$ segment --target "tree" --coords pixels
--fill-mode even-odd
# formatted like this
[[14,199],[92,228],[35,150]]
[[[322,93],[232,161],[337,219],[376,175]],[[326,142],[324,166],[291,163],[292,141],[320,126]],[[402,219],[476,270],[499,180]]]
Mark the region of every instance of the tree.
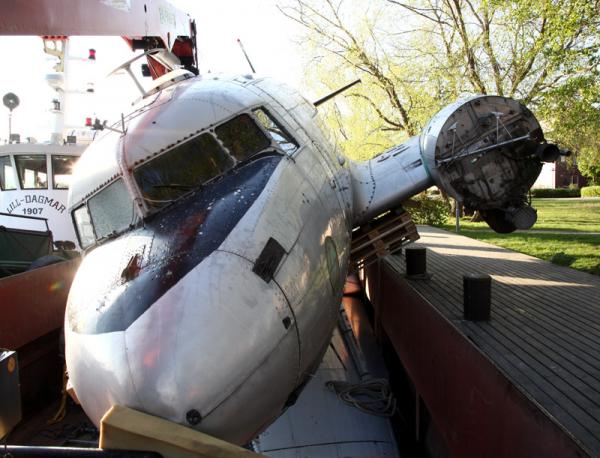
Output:
[[600,135],[600,88],[597,71],[593,71],[586,75],[571,78],[568,82],[557,89],[548,93],[540,113],[550,129],[547,136],[573,152],[580,172],[587,177],[591,184],[600,185]]
[[[417,134],[427,119],[444,105],[460,96],[475,93],[505,95],[519,99],[540,113],[550,113],[549,107],[556,105],[562,96],[567,97],[573,81],[584,77],[587,84],[598,87],[597,67],[600,20],[600,0],[532,0],[526,1],[492,0],[382,0],[367,2],[336,0],[290,0],[281,9],[286,16],[304,26],[307,32],[305,39],[311,44],[311,51],[320,58],[306,68],[310,86],[341,86],[339,79],[360,76],[364,82],[362,87],[346,95],[343,102],[337,101],[325,112],[328,122],[338,126],[349,124],[340,120],[352,111],[346,105],[361,112],[368,108],[372,114],[359,130],[362,135],[366,131],[383,131],[394,134],[383,138],[397,143],[398,138]],[[346,129],[346,146],[360,144],[359,140],[353,139],[351,127]],[[586,98],[586,110],[594,108]]]

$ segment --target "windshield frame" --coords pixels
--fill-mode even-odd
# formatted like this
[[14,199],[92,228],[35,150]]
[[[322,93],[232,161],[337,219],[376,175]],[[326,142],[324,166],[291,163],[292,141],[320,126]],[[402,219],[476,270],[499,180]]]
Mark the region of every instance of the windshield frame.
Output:
[[[143,223],[143,218],[136,206],[137,200],[132,194],[127,185],[127,182],[123,176],[119,175],[96,192],[90,195],[82,202],[70,211],[72,221],[77,237],[79,243],[82,249],[87,250],[130,231]],[[115,230],[100,237],[98,235],[98,229],[94,220],[94,216],[89,206],[89,201],[108,189],[118,181],[122,181],[128,198],[131,202],[132,210],[132,216],[131,223],[125,227],[119,230]],[[91,244],[83,245],[79,226],[74,213],[84,207],[85,208],[91,224],[94,240]]]
[[[264,105],[259,105],[250,109],[250,115],[254,118],[256,123],[259,127],[271,141],[272,147],[282,151],[286,155],[290,157],[295,156],[302,147],[300,143],[295,136],[293,136],[283,122],[275,115],[273,115],[273,111]],[[257,112],[262,112],[270,122],[272,122],[279,131],[281,136],[286,139],[288,144],[293,145],[293,150],[286,149],[274,136],[268,127],[263,124],[258,115]]]
[[[265,129],[254,113],[255,108],[269,111],[262,104],[255,106],[249,107],[243,111],[238,112],[229,117],[198,132],[186,137],[181,141],[176,143],[171,147],[148,157],[140,163],[129,173],[136,193],[142,204],[144,215],[146,217],[161,211],[179,200],[220,179],[238,168],[244,164],[248,163],[260,157],[266,152],[271,154],[274,152],[278,154],[289,156],[269,134]],[[165,204],[161,206],[153,206],[148,198],[143,194],[142,187],[135,177],[135,172],[139,169],[152,161],[197,138],[205,134],[209,134],[214,138],[221,148],[233,161],[231,167],[203,182],[193,186],[187,191],[172,199],[165,199]],[[248,157],[241,160],[236,157],[224,144],[224,142],[217,136],[216,129],[239,117],[244,115],[249,117],[254,124],[257,130],[264,136],[267,141],[264,147]]]
[[[95,227],[94,227],[89,210],[87,206],[87,201],[85,201],[71,211],[71,216],[72,222],[77,238],[79,245],[83,250],[96,246],[98,244],[98,240]],[[75,213],[84,207],[90,220],[93,236],[94,242],[84,245],[82,242],[82,238],[79,225],[75,216]]]

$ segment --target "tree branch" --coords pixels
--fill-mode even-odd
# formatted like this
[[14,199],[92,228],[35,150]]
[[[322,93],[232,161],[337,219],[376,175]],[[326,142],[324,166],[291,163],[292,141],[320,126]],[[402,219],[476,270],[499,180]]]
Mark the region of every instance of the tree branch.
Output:
[[449,8],[453,20],[463,44],[463,50],[467,65],[469,78],[475,90],[483,94],[487,94],[487,91],[478,72],[475,56],[471,46],[468,34],[466,29],[461,7],[458,0],[445,0],[445,2]]
[[394,128],[394,130],[406,130],[406,126],[400,122],[396,122],[387,117],[379,108],[369,97],[362,94],[356,93],[351,93],[346,96],[351,97],[360,98],[367,101],[381,119]]

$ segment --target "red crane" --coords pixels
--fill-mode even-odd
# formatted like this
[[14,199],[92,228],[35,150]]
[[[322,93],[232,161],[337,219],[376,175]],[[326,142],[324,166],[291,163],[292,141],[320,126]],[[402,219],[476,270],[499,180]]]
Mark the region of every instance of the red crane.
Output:
[[[0,18],[0,35],[37,35],[46,40],[58,40],[77,35],[122,36],[133,50],[163,49],[177,57],[184,68],[197,74],[196,30],[194,21],[185,13],[179,10],[165,0],[68,0],[6,0],[2,2]],[[167,73],[170,69],[152,57],[147,55],[148,64],[151,76],[155,79]]]

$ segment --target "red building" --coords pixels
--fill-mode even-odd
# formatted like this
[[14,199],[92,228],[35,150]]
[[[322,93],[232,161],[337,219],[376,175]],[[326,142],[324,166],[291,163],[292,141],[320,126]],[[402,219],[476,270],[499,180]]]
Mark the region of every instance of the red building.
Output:
[[534,184],[534,188],[564,188],[575,185],[578,189],[587,185],[587,179],[583,176],[581,174],[575,162],[571,164],[565,160],[560,160],[553,163],[545,163],[539,177]]

